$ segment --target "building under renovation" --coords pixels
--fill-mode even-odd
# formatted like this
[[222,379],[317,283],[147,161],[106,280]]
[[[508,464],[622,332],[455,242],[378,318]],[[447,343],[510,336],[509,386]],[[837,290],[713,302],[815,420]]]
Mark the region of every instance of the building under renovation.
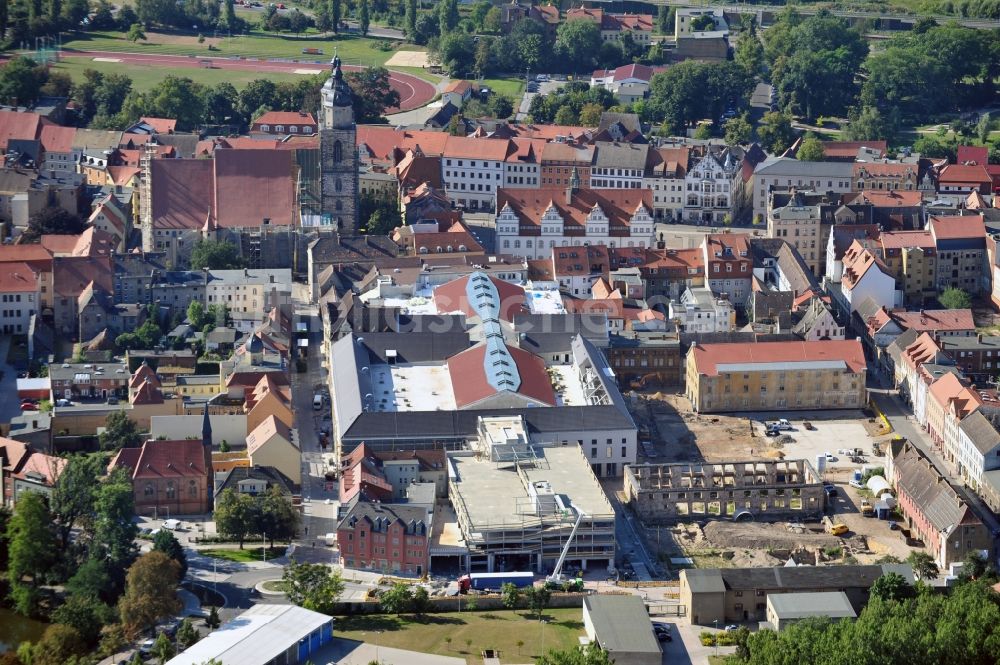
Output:
[[821,477],[806,459],[789,460],[706,463],[644,464],[627,466],[625,470],[624,490],[627,501],[639,517],[648,524],[667,523],[712,517],[735,519],[761,519],[819,516],[823,511],[825,497]]
[[484,417],[479,419],[479,438],[476,450],[448,453],[449,493],[467,551],[461,564],[463,570],[474,572],[497,572],[532,570],[541,573],[553,570],[568,540],[572,537],[565,563],[585,569],[596,564],[600,568],[613,566],[615,555],[615,513],[579,445],[535,446],[529,441],[522,416]]

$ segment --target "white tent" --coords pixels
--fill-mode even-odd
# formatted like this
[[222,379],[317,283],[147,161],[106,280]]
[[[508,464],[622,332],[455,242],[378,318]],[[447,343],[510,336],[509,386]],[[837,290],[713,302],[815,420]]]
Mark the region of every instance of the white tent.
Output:
[[866,486],[872,493],[875,496],[879,496],[884,492],[892,490],[891,486],[883,476],[873,475],[867,481]]

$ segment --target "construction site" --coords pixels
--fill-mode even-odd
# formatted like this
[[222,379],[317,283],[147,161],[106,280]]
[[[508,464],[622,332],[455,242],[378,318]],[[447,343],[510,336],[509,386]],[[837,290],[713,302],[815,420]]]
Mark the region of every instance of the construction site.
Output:
[[[860,508],[866,495],[848,484],[856,470],[885,464],[879,453],[891,436],[877,418],[859,411],[796,413],[791,430],[774,437],[765,436],[765,414],[694,414],[683,395],[658,393],[642,394],[627,394],[640,434],[640,462],[627,472],[621,497],[636,516],[650,549],[665,567],[742,567],[779,566],[789,563],[851,562],[874,563],[888,554],[904,560],[911,549],[887,521],[864,516]],[[788,510],[793,504],[800,507],[803,489],[806,497],[819,495],[820,510]],[[861,463],[841,451],[846,446],[866,452]],[[783,465],[802,462],[809,466],[809,471],[787,470]],[[739,505],[748,500],[758,507],[750,516]],[[830,532],[835,523],[843,526],[836,534]]]
[[497,572],[533,570],[540,573],[555,570],[565,550],[566,570],[596,568],[602,570],[613,566],[615,557],[615,513],[579,446],[537,446],[531,445],[518,418],[496,418],[486,425],[493,435],[482,438],[476,450],[448,453],[449,493],[467,551],[459,568],[466,572]]

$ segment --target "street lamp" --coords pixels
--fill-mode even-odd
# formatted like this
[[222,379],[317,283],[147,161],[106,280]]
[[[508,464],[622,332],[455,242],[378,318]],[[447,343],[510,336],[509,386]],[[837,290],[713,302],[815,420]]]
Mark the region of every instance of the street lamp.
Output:
[[[715,655],[718,656],[719,637],[717,632],[714,636],[715,650]],[[718,631],[718,620],[717,618],[713,620],[713,624],[716,631]]]
[[262,546],[263,562],[267,563],[266,562],[266,556],[267,552],[266,551],[267,547],[266,542],[266,533],[262,533]]

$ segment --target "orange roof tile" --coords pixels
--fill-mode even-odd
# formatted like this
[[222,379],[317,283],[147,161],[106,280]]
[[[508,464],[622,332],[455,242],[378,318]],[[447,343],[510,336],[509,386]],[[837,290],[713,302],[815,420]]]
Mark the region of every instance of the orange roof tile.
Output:
[[718,365],[734,365],[811,362],[824,361],[843,361],[851,372],[860,373],[866,369],[866,362],[862,345],[858,339],[850,340],[758,342],[751,344],[696,344],[693,348],[694,358],[699,375],[717,376],[719,372]]

